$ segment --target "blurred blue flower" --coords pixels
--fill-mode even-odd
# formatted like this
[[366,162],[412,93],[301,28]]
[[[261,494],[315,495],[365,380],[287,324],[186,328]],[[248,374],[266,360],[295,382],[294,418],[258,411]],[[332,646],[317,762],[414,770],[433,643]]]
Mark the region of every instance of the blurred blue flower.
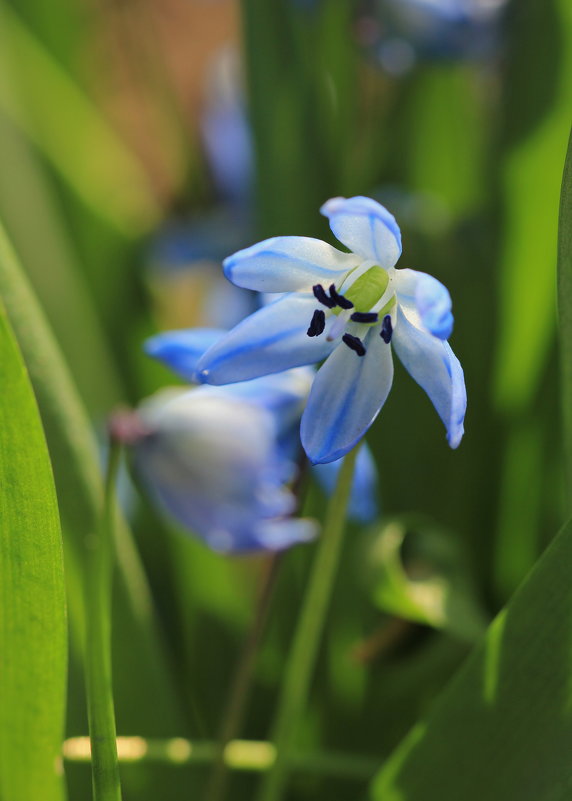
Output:
[[391,74],[402,74],[413,66],[417,58],[443,60],[475,59],[491,56],[498,44],[501,13],[506,5],[506,0],[377,0],[375,6],[379,20],[379,32],[374,45],[377,57],[384,68]]
[[210,65],[200,123],[200,131],[207,168],[211,175],[215,191],[215,205],[208,210],[171,219],[155,235],[150,247],[148,263],[148,279],[155,302],[159,328],[211,325],[231,326],[258,307],[253,293],[238,289],[224,279],[220,271],[220,262],[226,254],[244,246],[251,228],[253,169],[252,139],[245,109],[244,95],[240,83],[241,70],[237,55],[232,48],[222,48]]
[[[298,461],[301,447],[300,438],[300,421],[315,374],[312,368],[303,367],[217,388],[228,398],[235,398],[258,407],[273,416],[277,447],[283,458],[291,464]],[[204,352],[223,337],[226,332],[219,329],[192,329],[161,333],[145,341],[145,350],[147,354],[161,361],[185,380],[195,383],[198,379],[197,366]],[[377,495],[377,472],[374,460],[368,448],[364,445],[358,453],[348,511],[349,517],[359,522],[366,523],[373,521],[379,514]],[[333,493],[341,462],[337,461],[326,465],[312,465],[312,472],[327,494]]]
[[255,294],[236,287],[225,280],[220,270],[220,262],[227,250],[225,246],[235,247],[244,244],[244,229],[224,211],[220,210],[207,217],[199,217],[183,222],[170,222],[156,236],[151,248],[147,274],[148,283],[154,299],[158,325],[162,327],[206,326],[233,325],[258,307]]
[[252,137],[247,117],[243,91],[240,83],[241,67],[238,55],[234,49],[224,47],[213,62],[209,73],[205,105],[200,121],[203,144],[214,183],[221,197],[227,201],[242,204],[250,198],[254,174]]
[[[296,467],[283,453],[277,436],[275,415],[261,405],[253,403],[226,388],[200,387],[195,389],[165,391],[143,403],[136,413],[141,434],[132,443],[136,466],[159,505],[185,528],[198,535],[212,549],[223,552],[244,552],[260,550],[279,550],[313,538],[316,528],[314,521],[292,517],[296,506],[295,496],[286,486],[295,474]],[[280,383],[285,386],[292,382],[291,398],[296,398],[299,378],[293,371],[280,377]],[[269,379],[259,379],[273,393]]]
[[353,252],[344,253],[317,239],[295,236],[275,237],[234,254],[224,262],[225,275],[235,284],[264,292],[284,293],[280,298],[251,315],[209,347],[196,366],[199,378],[205,383],[218,385],[242,381],[327,359],[317,373],[301,421],[301,441],[311,463],[326,463],[340,458],[361,439],[378,414],[390,391],[393,377],[392,345],[407,370],[428,394],[446,428],[450,447],[457,448],[463,435],[466,395],[462,368],[446,340],[451,334],[453,323],[449,291],[433,277],[414,270],[393,268],[401,253],[401,233],[394,218],[381,204],[364,197],[330,199],[322,208],[336,237]]
[[[363,444],[360,449],[357,456],[351,493],[348,508],[348,517],[358,522],[365,524],[373,522],[379,515],[379,508],[377,494],[378,475],[376,466],[370,450],[367,445]],[[311,471],[327,495],[332,495],[335,490],[338,475],[342,462],[338,460],[327,463],[312,465]]]

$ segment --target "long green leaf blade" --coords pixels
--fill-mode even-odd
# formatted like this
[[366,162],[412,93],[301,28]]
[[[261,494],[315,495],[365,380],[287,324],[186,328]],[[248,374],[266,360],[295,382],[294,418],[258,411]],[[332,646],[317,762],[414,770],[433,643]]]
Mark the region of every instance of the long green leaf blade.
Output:
[[[89,422],[66,365],[11,244],[0,223],[0,293],[30,374],[40,409],[52,460],[64,534],[72,654],[84,634],[83,578],[87,553],[86,538],[98,524],[103,496],[103,490],[97,453]],[[115,673],[116,707],[119,729],[125,717],[134,729],[146,735],[150,713],[140,700],[153,694],[157,701],[152,713],[156,731],[166,736],[185,731],[185,721],[174,687],[164,647],[155,617],[149,586],[127,525],[120,518],[116,546],[118,563],[114,628],[117,633],[114,644]],[[175,782],[181,787],[183,781],[178,777]],[[162,776],[160,787],[165,788],[165,780]]]
[[374,782],[372,797],[377,801],[497,801],[564,801],[570,798],[572,782],[572,584],[569,579],[572,560],[572,523],[568,523],[506,607],[490,626],[487,636],[446,690],[426,721],[417,725],[390,758]]
[[564,171],[561,194],[558,243],[558,301],[560,344],[560,356],[562,407],[564,430],[564,445],[567,479],[567,495],[569,502],[572,502],[572,134],[569,141]]
[[0,363],[2,367],[2,391],[0,399],[0,801],[59,801],[65,797],[59,757],[63,736],[66,682],[67,646],[64,579],[60,523],[50,462],[35,398],[20,354],[4,312],[0,306]]
[[[495,399],[499,408],[507,412],[524,410],[533,398],[541,379],[547,354],[553,341],[555,324],[554,297],[558,203],[561,165],[565,152],[570,123],[570,109],[572,101],[572,7],[567,0],[557,0],[554,5],[557,15],[556,22],[560,43],[560,64],[550,89],[554,100],[538,125],[511,148],[503,161],[502,176],[505,210],[500,258],[500,328],[497,335],[495,382]],[[521,92],[528,95],[530,84],[527,76],[537,70],[536,61],[542,47],[548,50],[554,46],[547,32],[539,33],[538,24],[549,17],[550,4],[529,1],[526,16],[527,40],[520,45],[523,50],[518,82],[522,82]],[[530,335],[530,320],[534,320],[534,336]],[[534,42],[534,49],[523,49]],[[518,83],[514,80],[511,85],[514,91]]]

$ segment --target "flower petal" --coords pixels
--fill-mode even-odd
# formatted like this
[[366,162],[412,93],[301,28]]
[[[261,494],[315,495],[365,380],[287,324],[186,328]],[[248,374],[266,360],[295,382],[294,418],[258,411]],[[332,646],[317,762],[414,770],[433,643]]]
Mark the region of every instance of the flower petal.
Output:
[[449,445],[453,448],[458,447],[464,432],[463,424],[467,402],[463,371],[459,361],[448,344],[413,324],[399,307],[397,317],[397,321],[392,340],[396,353],[407,370],[413,378],[427,393],[446,428]]
[[283,484],[283,474],[289,467],[276,448],[274,421],[271,414],[264,409],[232,396],[223,388],[201,387],[190,391],[175,390],[152,397],[138,409],[138,414],[150,433],[133,443],[136,465],[159,504],[184,527],[197,534],[213,548],[223,551],[242,551],[265,548],[277,549],[307,538],[314,528],[307,522],[282,530],[279,524],[288,522],[282,518],[295,510],[295,497]]
[[379,327],[371,328],[364,340],[366,354],[362,357],[341,342],[317,373],[301,423],[301,437],[303,446],[311,462],[315,464],[333,461],[342,457],[360,440],[374,420],[386,399],[391,387],[393,376],[393,366],[390,346],[386,345],[379,335]]
[[224,384],[242,381],[312,363],[322,360],[335,348],[335,343],[327,341],[326,337],[330,326],[337,318],[333,316],[327,321],[324,333],[316,337],[309,337],[306,332],[317,304],[314,296],[290,293],[257,311],[241,322],[204,354],[197,367],[202,382],[213,384]]
[[253,533],[256,539],[254,548],[277,551],[282,550],[296,544],[310,541],[315,537],[318,531],[317,523],[310,519],[289,518],[291,519],[267,520],[257,525]]
[[321,211],[329,220],[331,229],[337,239],[352,251],[386,269],[393,268],[402,251],[400,230],[394,217],[384,206],[369,198],[357,196],[348,199],[341,197],[331,199],[322,206]]
[[226,259],[223,264],[226,277],[236,285],[263,292],[288,292],[298,290],[310,290],[313,284],[332,282],[359,264],[360,259],[353,254],[346,254],[318,239],[296,236],[285,236],[268,239],[236,253]]
[[146,340],[143,347],[145,352],[150,356],[160,361],[184,379],[190,382],[198,382],[196,368],[201,356],[227,332],[223,329],[197,328],[193,329],[169,331],[158,334]]
[[452,333],[454,320],[451,309],[452,303],[450,295],[446,287],[431,275],[410,269],[400,269],[395,272],[394,281],[399,303],[405,307],[409,317],[413,311],[417,314],[423,326],[432,334],[440,339],[447,340]]
[[[379,512],[377,500],[377,469],[370,450],[365,443],[360,448],[357,458],[348,509],[348,517],[362,523],[370,523],[378,516]],[[342,464],[341,460],[319,464],[312,466],[312,472],[328,496],[334,492],[338,475]]]

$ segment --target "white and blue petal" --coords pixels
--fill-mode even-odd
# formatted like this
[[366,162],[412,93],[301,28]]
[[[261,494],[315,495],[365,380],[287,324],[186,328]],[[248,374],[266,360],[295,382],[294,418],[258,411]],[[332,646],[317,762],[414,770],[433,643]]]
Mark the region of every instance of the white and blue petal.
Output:
[[446,428],[449,445],[453,448],[458,447],[464,432],[463,425],[467,401],[463,370],[459,361],[448,344],[429,333],[408,319],[403,309],[399,308],[392,343],[399,358],[412,377],[427,393]]
[[150,356],[160,361],[184,379],[190,382],[198,382],[196,367],[202,355],[226,333],[225,329],[205,328],[192,329],[169,331],[160,333],[146,340],[143,347],[145,352]]
[[301,434],[302,444],[311,462],[315,464],[333,461],[342,457],[361,439],[375,419],[386,399],[391,387],[393,376],[393,365],[390,346],[385,344],[379,335],[379,327],[370,329],[363,341],[367,353],[361,357],[341,342],[317,373],[301,423]]
[[353,254],[344,253],[318,239],[296,236],[285,236],[268,239],[236,253],[226,259],[223,263],[224,271],[227,278],[238,286],[262,292],[277,293],[311,289],[314,284],[334,282],[358,265],[361,260]]
[[445,286],[431,275],[410,269],[400,269],[395,271],[394,280],[398,302],[406,309],[408,316],[412,317],[416,313],[421,324],[432,334],[440,339],[445,340],[449,338],[453,329],[452,301],[449,292]]
[[399,258],[402,248],[400,230],[394,217],[387,209],[377,202],[367,197],[358,196],[347,199],[342,197],[332,198],[322,206],[321,212],[329,218],[330,227],[336,238],[353,252],[385,269],[393,267]]
[[[377,488],[378,478],[376,466],[370,450],[364,443],[360,448],[357,457],[348,508],[348,516],[352,519],[362,523],[370,523],[380,514],[377,500]],[[331,462],[313,465],[312,472],[315,476],[327,495],[331,495],[334,491],[342,461],[338,460]]]
[[195,533],[216,550],[232,552],[266,548],[278,549],[308,538],[314,526],[304,521],[282,528],[295,507],[295,497],[282,483],[290,465],[280,457],[276,444],[276,432],[273,416],[263,408],[234,397],[220,388],[203,387],[190,391],[172,390],[153,397],[139,409],[138,414],[148,433],[134,443],[136,464],[160,505],[185,528]]
[[202,385],[201,390],[216,390],[223,393],[228,397],[235,397],[256,405],[271,413],[274,417],[277,430],[279,437],[284,429],[289,429],[300,417],[311,387],[316,371],[310,367],[299,367],[279,373],[264,376],[250,380],[217,387]]
[[329,328],[336,317],[329,318],[322,336],[310,337],[306,334],[318,302],[312,295],[290,293],[257,311],[236,326],[204,354],[197,367],[202,382],[212,384],[224,384],[247,380],[320,361],[328,356],[335,347],[335,343],[326,341]]
[[255,540],[254,548],[275,551],[279,551],[297,544],[307,542],[315,538],[318,531],[317,523],[309,519],[290,518],[286,519],[265,520],[258,523],[253,532]]

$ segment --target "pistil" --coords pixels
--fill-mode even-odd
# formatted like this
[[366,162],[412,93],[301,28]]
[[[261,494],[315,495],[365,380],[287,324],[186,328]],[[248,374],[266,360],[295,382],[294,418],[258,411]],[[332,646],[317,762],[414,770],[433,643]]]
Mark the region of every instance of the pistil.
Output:
[[337,338],[344,330],[350,318],[351,314],[351,309],[346,309],[339,314],[331,327],[329,332],[327,336],[327,341],[331,342]]

